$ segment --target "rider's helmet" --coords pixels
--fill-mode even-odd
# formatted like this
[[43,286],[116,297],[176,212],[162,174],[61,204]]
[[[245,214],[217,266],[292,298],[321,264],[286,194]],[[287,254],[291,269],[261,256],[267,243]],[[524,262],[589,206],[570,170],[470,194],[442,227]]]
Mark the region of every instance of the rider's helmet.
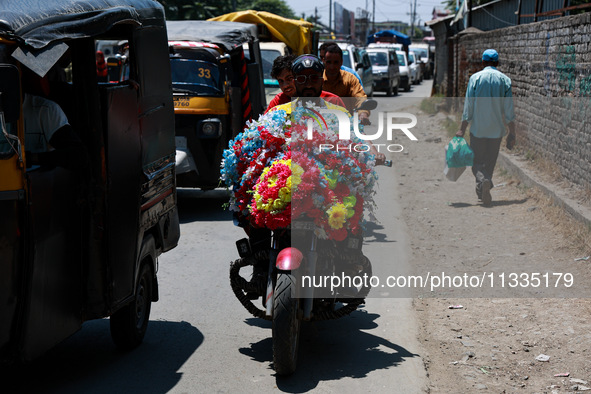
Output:
[[293,74],[298,74],[307,69],[311,69],[320,73],[324,72],[324,65],[320,58],[314,55],[310,54],[305,54],[300,56],[295,59],[292,65],[292,70]]

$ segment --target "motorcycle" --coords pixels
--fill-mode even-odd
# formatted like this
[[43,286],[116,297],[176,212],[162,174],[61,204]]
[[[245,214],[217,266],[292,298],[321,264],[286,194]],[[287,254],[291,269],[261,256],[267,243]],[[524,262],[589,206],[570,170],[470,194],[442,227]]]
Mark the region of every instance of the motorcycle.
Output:
[[[277,375],[291,375],[296,369],[301,322],[337,319],[352,313],[363,303],[370,291],[369,280],[372,275],[371,261],[362,253],[363,234],[355,235],[349,232],[343,240],[321,239],[313,221],[306,219],[292,220],[287,226],[271,229],[252,226],[251,222],[237,215],[236,224],[243,227],[249,238],[237,240],[236,245],[240,258],[231,263],[229,277],[233,292],[242,305],[255,317],[272,321],[273,363]],[[241,275],[241,269],[253,268],[250,281]],[[360,109],[375,109],[375,101],[368,100]],[[258,307],[252,302],[261,298],[262,308]],[[386,161],[384,165],[391,166],[391,162]]]
[[[366,280],[361,287],[349,286],[336,286],[330,289],[322,289],[321,294],[315,294],[316,278],[369,278],[372,274],[371,261],[361,252],[362,238],[350,236],[344,241],[322,240],[315,234],[313,224],[309,222],[294,222],[289,227],[271,231],[264,229],[250,229],[250,237],[237,241],[236,245],[241,258],[232,263],[230,269],[230,281],[233,292],[242,305],[255,317],[272,321],[273,358],[274,368],[278,375],[288,375],[293,373],[296,368],[300,328],[302,321],[311,321],[337,319],[349,314],[362,304],[370,289]],[[253,277],[248,281],[240,275],[240,269],[253,266]],[[263,309],[259,309],[251,300],[262,297]],[[308,286],[301,286],[300,282],[307,279]]]

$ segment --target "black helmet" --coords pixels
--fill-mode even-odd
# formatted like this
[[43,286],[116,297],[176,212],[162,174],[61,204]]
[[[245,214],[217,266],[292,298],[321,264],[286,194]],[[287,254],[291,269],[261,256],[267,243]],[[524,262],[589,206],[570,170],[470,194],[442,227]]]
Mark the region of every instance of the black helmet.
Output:
[[307,69],[311,69],[318,72],[322,73],[324,70],[324,65],[320,58],[314,55],[309,54],[305,54],[296,58],[293,63],[292,67],[292,71],[294,74],[298,74]]

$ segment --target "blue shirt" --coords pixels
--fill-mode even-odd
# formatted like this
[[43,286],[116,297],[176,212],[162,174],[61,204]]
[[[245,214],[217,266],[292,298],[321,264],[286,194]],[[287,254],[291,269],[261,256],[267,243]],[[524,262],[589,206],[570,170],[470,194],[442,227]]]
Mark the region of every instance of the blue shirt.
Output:
[[358,73],[353,69],[345,66],[341,66],[340,69],[348,72],[354,75],[359,81],[362,87],[363,87],[363,84],[361,79]]
[[511,86],[511,79],[492,66],[487,66],[481,71],[471,76],[467,87],[462,120],[471,122],[470,133],[479,138],[502,138],[505,134],[505,122],[511,122],[515,119]]

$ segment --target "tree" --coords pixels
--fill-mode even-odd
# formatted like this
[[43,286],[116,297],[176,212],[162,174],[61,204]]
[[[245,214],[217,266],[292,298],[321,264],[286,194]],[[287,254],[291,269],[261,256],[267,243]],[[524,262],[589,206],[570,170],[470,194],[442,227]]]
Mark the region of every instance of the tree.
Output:
[[158,0],[164,7],[167,20],[203,20],[207,19],[231,12],[233,11],[232,0],[207,0],[203,1],[187,0]]
[[243,4],[238,7],[242,10],[247,10],[249,9],[259,11],[265,11],[287,18],[294,19],[298,19],[297,15],[294,12],[284,0],[255,0],[251,1],[242,1]]
[[[287,4],[284,0],[202,0],[198,1],[194,0],[158,0],[164,7],[167,20],[203,20],[218,16],[238,10],[248,10],[267,11],[287,18],[298,19],[294,12]],[[236,3],[236,9],[233,8]]]

